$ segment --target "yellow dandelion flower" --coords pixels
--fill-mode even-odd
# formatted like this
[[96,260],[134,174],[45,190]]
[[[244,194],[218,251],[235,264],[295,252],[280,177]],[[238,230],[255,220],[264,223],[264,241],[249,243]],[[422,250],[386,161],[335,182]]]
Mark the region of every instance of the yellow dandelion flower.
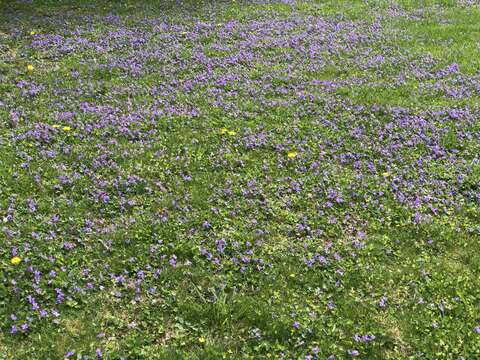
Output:
[[385,177],[389,177],[391,174],[389,172],[385,172],[381,174]]
[[35,31],[31,31],[30,34],[32,36],[36,34],[36,32]]
[[220,134],[224,134],[228,132],[229,130],[227,128],[223,128],[220,130]]
[[33,71],[34,68],[33,65],[29,64],[27,66],[27,70],[29,71]]
[[288,158],[292,159],[296,157],[298,155],[296,151],[289,151],[287,154]]
[[56,129],[60,128],[60,125],[56,124],[55,124],[51,126],[53,127],[52,128]]
[[203,343],[204,345],[206,341],[205,337],[202,336],[198,338],[198,342],[203,345]]
[[236,135],[236,132],[234,131],[228,131],[228,135],[232,136]]
[[11,264],[16,265],[17,265],[21,262],[21,258],[17,256],[13,256],[15,257],[12,257],[11,262]]
[[67,132],[71,130],[72,129],[68,126],[64,126],[62,129]]

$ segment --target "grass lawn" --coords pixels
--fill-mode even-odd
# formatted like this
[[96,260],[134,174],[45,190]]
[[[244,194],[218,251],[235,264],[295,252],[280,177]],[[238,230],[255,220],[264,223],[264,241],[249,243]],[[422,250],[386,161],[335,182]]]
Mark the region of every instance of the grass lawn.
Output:
[[384,0],[354,1],[324,0],[210,1],[0,0],[0,359],[406,359],[480,359],[480,4],[469,0]]

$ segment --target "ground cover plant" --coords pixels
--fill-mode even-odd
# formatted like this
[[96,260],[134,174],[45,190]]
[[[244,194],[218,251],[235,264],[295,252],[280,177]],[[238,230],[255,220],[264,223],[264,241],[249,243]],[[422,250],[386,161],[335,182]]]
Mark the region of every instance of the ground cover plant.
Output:
[[480,8],[477,1],[223,1],[0,1],[0,359],[366,359],[480,359],[480,112],[478,105],[480,90]]

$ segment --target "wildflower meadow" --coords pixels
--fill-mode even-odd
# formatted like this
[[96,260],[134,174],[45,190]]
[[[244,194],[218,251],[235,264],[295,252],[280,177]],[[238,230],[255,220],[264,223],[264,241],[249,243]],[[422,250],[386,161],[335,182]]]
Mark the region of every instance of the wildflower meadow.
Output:
[[257,0],[253,1],[159,0],[2,0],[0,8],[0,359],[368,359],[480,360],[480,2],[473,0]]

